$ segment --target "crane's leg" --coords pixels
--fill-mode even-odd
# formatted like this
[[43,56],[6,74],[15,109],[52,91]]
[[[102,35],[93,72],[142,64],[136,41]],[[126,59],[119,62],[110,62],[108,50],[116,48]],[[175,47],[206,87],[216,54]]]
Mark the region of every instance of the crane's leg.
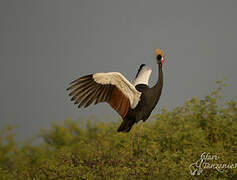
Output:
[[133,150],[134,146],[133,138],[135,133],[136,128],[136,124],[138,123],[135,123],[133,128],[130,134],[130,140],[131,152]]
[[142,124],[141,124],[139,133],[138,138],[138,149],[139,147],[139,143],[140,141],[139,140],[141,135],[143,131],[144,123],[144,121],[142,121]]

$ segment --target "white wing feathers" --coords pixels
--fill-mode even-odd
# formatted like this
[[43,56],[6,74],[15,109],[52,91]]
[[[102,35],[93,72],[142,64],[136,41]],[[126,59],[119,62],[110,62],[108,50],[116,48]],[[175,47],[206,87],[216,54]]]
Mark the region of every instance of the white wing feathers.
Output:
[[93,74],[93,78],[95,82],[103,85],[107,84],[111,84],[116,86],[129,100],[130,102],[131,108],[135,108],[140,100],[141,92],[137,91],[134,85],[131,84],[121,73],[117,72],[110,72],[106,73],[97,73]]
[[149,80],[152,70],[152,69],[147,66],[143,64],[142,64],[139,69],[135,80],[133,83],[134,87],[135,86],[138,84],[144,84],[148,85]]

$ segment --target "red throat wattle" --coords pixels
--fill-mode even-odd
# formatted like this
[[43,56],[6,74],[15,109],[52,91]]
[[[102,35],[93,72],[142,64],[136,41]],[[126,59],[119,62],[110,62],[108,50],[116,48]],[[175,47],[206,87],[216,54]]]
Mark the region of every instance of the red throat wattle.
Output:
[[162,65],[164,61],[164,60],[162,57],[161,62]]

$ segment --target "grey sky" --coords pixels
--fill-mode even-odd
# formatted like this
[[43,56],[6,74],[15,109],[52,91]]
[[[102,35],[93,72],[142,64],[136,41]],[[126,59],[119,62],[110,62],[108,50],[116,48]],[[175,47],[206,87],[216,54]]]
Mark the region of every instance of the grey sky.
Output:
[[108,105],[102,104],[79,110],[71,102],[65,90],[69,82],[76,78],[89,73],[98,72],[118,71],[124,74],[129,80],[133,80],[141,63],[145,63],[153,68],[150,84],[154,84],[157,79],[157,67],[154,57],[154,49],[158,47],[166,51],[168,59],[164,65],[164,89],[158,106],[154,112],[163,106],[170,109],[184,103],[185,99],[194,96],[202,97],[215,87],[215,81],[227,78],[228,86],[225,90],[225,99],[230,99],[236,95],[236,82],[237,22],[237,2],[233,0],[186,1],[114,0],[91,1],[87,0],[74,1],[52,0],[25,0],[21,1],[13,0],[0,0],[0,79],[1,83],[0,104],[0,128],[8,124],[12,124],[18,126],[17,133],[20,137],[29,137],[39,132],[39,128],[47,127],[54,121],[60,121],[69,117],[76,120],[79,116],[87,117],[92,114],[102,118],[108,115],[114,118],[118,117],[116,113],[111,111]]

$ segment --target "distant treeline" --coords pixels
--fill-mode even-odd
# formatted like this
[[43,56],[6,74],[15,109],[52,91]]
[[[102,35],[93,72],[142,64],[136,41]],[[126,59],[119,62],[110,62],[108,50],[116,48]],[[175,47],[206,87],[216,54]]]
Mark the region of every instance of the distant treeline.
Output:
[[221,91],[224,83],[220,81],[216,90],[212,91],[209,95],[201,99],[194,97],[186,101],[184,105],[176,108],[171,111],[163,109],[146,122],[143,133],[140,138],[139,147],[137,141],[137,136],[135,136],[135,146],[131,150],[129,134],[117,133],[116,130],[120,122],[92,123],[88,122],[86,128],[81,126],[80,121],[66,120],[60,124],[54,123],[49,129],[41,131],[39,136],[43,139],[42,143],[35,145],[28,142],[19,144],[15,140],[10,126],[0,130],[0,179],[12,180],[19,179],[96,179],[181,179],[185,180],[194,179],[228,179],[237,180],[237,110],[236,99],[223,103],[221,99]]

